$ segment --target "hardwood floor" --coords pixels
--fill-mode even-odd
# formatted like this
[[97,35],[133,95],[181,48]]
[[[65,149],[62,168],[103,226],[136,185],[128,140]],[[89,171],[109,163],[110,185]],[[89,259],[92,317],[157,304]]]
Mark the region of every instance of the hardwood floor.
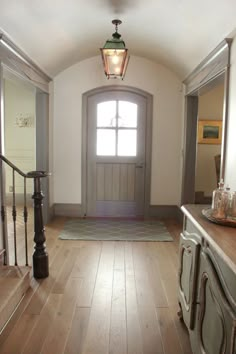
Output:
[[57,218],[46,227],[47,249],[49,254],[50,270],[50,275],[47,279],[39,280],[32,279],[32,285],[9,323],[0,337],[0,354],[40,354],[58,354],[62,353],[75,354],[192,354],[187,332],[183,324],[178,320],[177,312],[178,237],[181,227],[172,221],[167,222],[168,228],[174,238],[174,242],[151,242],[91,241],[64,241],[58,239],[58,234],[66,218]]

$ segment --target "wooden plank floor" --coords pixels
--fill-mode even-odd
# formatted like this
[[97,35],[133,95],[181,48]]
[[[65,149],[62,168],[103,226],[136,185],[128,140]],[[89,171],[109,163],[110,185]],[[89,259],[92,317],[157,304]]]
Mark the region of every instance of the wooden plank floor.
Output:
[[181,226],[172,221],[167,221],[167,226],[173,237],[175,242],[145,242],[95,241],[63,241],[58,239],[58,234],[66,218],[57,218],[46,227],[47,246],[50,264],[50,275],[47,279],[39,280],[32,279],[32,285],[6,328],[0,337],[0,354],[37,354],[41,353],[46,354],[148,354],[192,354],[187,332],[184,326],[177,317],[177,283],[178,261],[178,240]]

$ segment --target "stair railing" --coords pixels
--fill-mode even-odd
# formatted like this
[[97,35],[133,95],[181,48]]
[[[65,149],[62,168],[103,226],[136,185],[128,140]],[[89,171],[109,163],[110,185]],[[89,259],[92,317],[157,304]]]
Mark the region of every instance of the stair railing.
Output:
[[[45,241],[46,241],[42,210],[43,203],[42,202],[44,196],[41,189],[41,179],[50,175],[50,174],[44,171],[33,171],[25,174],[4,156],[0,154],[1,168],[1,177],[3,176],[2,162],[6,163],[12,170],[12,209],[13,231],[14,255],[14,264],[18,266],[17,251],[17,230],[16,226],[17,220],[16,195],[16,187],[15,182],[16,174],[20,175],[24,181],[24,204],[23,208],[24,228],[25,263],[28,267],[28,230],[27,225],[28,219],[27,196],[27,179],[33,179],[34,183],[34,192],[32,196],[34,203],[34,236],[35,250],[33,254],[33,274],[35,278],[44,278],[49,275],[48,256],[46,250]],[[3,178],[1,178],[1,215],[2,224],[3,246],[7,250],[7,228],[6,207],[4,201],[5,189],[5,185],[3,182]],[[5,251],[4,258],[4,265],[7,265],[8,261],[8,256]]]

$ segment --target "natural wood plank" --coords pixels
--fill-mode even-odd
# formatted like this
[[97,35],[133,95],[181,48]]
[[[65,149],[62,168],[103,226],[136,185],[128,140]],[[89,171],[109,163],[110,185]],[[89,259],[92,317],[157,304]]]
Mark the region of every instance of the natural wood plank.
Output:
[[124,270],[125,268],[125,247],[126,243],[124,242],[119,241],[115,242],[115,253],[114,258],[115,256],[114,263],[114,270]]
[[137,295],[137,301],[139,306],[143,306],[150,305],[155,306],[153,293],[148,274],[147,263],[146,244],[144,243],[138,242],[133,244],[134,269],[136,287]]
[[84,349],[84,353],[104,353],[104,354],[108,352],[109,344],[110,315],[111,307],[112,287],[113,277],[114,255],[114,242],[103,242],[103,245],[99,264],[95,287],[93,297],[92,305],[88,327],[87,335],[85,340]]
[[81,285],[81,278],[73,278],[68,281],[64,292],[53,322],[50,327],[42,349],[41,354],[54,353],[52,352],[59,354],[64,352],[64,348],[65,344],[71,325],[73,316],[75,311],[76,303],[79,294],[79,290]]
[[124,242],[120,243],[116,241],[115,246],[114,271],[113,276],[113,287],[112,296],[111,315],[110,334],[109,349],[109,353],[120,354],[126,354],[127,350],[127,341],[126,334],[127,330],[126,325],[126,297],[125,274],[125,269],[124,264],[125,260],[124,247]]
[[126,295],[127,317],[127,345],[129,354],[143,354],[142,340],[141,327],[140,327],[138,307],[136,293],[135,278],[131,275],[126,275]]
[[61,248],[56,257],[53,263],[50,268],[50,273],[48,278],[41,280],[37,280],[40,285],[37,291],[33,296],[27,308],[26,309],[26,313],[31,314],[40,314],[41,311],[50,293],[55,282],[56,275],[61,268],[64,264],[66,260],[70,253],[68,249],[65,249]]
[[138,306],[137,301],[135,279],[134,273],[133,258],[132,247],[132,243],[127,243],[125,249],[125,268],[126,280],[125,278],[126,284],[126,298],[127,320],[127,354],[143,354],[142,345],[141,335],[141,331],[139,319]]
[[148,252],[147,263],[147,270],[150,284],[151,284],[154,302],[156,307],[168,307],[168,304],[166,294],[163,285],[157,257],[155,251],[154,243],[150,241],[147,245]]
[[178,267],[177,265],[173,263],[173,249],[167,245],[163,245],[162,243],[158,243],[158,245],[155,245],[157,254],[157,259],[159,266],[161,279],[165,292],[166,297],[168,302],[168,306],[172,306],[176,304],[178,302],[177,295],[178,294],[177,290],[178,286],[177,281],[177,273]]
[[169,308],[172,316],[172,319],[175,325],[178,335],[183,354],[187,354],[192,353],[188,332],[185,325],[183,321],[180,320],[177,314],[178,310],[179,312],[179,307],[177,304],[174,306]]
[[38,316],[38,319],[32,331],[30,336],[23,349],[22,354],[36,354],[40,353],[44,342],[50,328],[54,320],[56,313],[58,310],[58,306],[61,300],[62,296],[61,294],[50,294],[46,303],[42,311],[41,316]]
[[92,354],[101,353],[105,354],[108,353],[109,345],[109,341],[110,319],[110,308],[111,304],[108,302],[100,305],[96,305],[92,306],[88,326],[87,333],[84,345],[83,354]]
[[126,330],[127,332],[126,323],[126,312],[124,308],[122,309],[118,309],[115,307],[112,308],[111,317],[110,329],[109,350],[109,354],[126,354],[127,352],[127,341]]
[[145,307],[143,306],[139,306],[139,313],[141,326],[141,330],[143,347],[143,353],[151,353],[164,354],[162,343],[162,338],[161,336],[159,324],[156,317],[155,308],[154,306],[150,306],[146,305]]
[[52,293],[64,294],[63,293],[65,288],[67,284],[67,282],[71,273],[77,257],[78,251],[76,248],[73,248],[70,252],[59,275],[59,276],[56,280],[52,289]]
[[167,354],[183,354],[182,350],[177,332],[169,308],[157,308],[157,315],[161,333],[164,349],[164,353]]
[[[37,281],[33,278],[32,278],[30,283],[30,287],[27,291],[26,294],[19,305],[18,306],[17,311],[14,312],[11,318],[11,321],[8,322],[3,332],[0,337],[0,347],[6,341],[11,344],[13,342],[12,338],[15,338],[15,327],[19,328],[19,326],[16,326],[18,319],[19,321],[22,315],[23,315],[26,308],[31,299],[39,285]],[[27,334],[27,332],[25,333],[26,337],[29,335],[29,331]],[[23,327],[24,325],[24,320],[23,322]],[[21,336],[18,337],[21,338]],[[17,344],[17,339],[16,342]]]
[[71,277],[78,277],[82,278],[89,277],[89,275],[94,273],[94,269],[97,271],[99,261],[101,253],[102,246],[102,242],[96,241],[98,242],[96,242],[91,241],[84,244],[81,244],[81,246],[78,251],[78,255],[75,262],[73,269],[71,273]]
[[93,296],[98,268],[99,263],[101,254],[102,246],[102,242],[89,242],[80,248],[78,257],[71,274],[72,277],[79,277],[83,280],[80,289],[79,296],[77,300],[77,306],[82,307],[90,307],[92,303]]
[[82,354],[84,346],[84,342],[87,332],[88,325],[90,314],[90,308],[84,308],[76,307],[75,313],[72,321],[72,325],[70,331],[66,345],[64,353],[67,354]]
[[139,242],[140,243],[133,243],[134,270],[137,298],[139,318],[142,338],[143,353],[151,353],[155,348],[155,352],[159,354],[164,353],[162,345],[159,325],[156,318],[155,308],[155,304],[152,287],[148,273],[148,266],[147,262],[148,258],[147,245],[148,244]]
[[92,305],[96,305],[98,304],[102,305],[107,305],[107,303],[111,303],[112,289],[113,274],[114,258],[114,248],[115,242],[103,242],[103,245],[99,265],[94,292]]
[[23,348],[29,337],[39,317],[38,315],[24,313],[21,317],[20,321],[19,322],[20,324],[14,327],[7,339],[3,344],[0,351],[3,354],[9,354],[22,353]]

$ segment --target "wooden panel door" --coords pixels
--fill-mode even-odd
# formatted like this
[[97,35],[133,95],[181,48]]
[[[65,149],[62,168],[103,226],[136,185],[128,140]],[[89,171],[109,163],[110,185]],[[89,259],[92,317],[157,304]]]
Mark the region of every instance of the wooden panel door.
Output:
[[120,217],[141,216],[144,212],[145,167],[146,107],[146,98],[135,93],[120,91],[121,90],[95,94],[97,95],[89,97],[88,102],[87,141],[87,210],[86,214],[89,216],[107,216]]

